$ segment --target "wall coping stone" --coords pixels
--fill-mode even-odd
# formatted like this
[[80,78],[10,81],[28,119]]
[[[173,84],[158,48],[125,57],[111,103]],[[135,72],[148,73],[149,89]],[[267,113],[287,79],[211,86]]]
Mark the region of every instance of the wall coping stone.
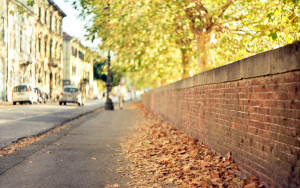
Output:
[[203,72],[191,77],[151,90],[150,92],[159,92],[167,90],[175,90],[194,87],[197,86],[227,82],[250,78],[262,76],[271,75],[292,71],[300,70],[300,41],[298,41],[280,48],[268,51],[234,62],[227,65]]

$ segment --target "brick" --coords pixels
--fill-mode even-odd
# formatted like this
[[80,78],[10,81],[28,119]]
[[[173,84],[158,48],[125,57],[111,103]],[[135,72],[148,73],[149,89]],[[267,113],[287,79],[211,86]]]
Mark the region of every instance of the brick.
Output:
[[266,88],[265,85],[260,85],[252,87],[252,91],[255,92],[265,92]]
[[281,93],[277,92],[275,93],[273,93],[271,98],[275,100],[288,100],[288,94],[284,92],[279,92]]
[[284,92],[289,92],[296,93],[297,88],[297,84],[295,83],[286,83],[284,84],[278,85],[277,91]]
[[[298,138],[300,127],[300,106],[299,97],[300,85],[298,81],[300,73],[299,72],[289,72],[272,76],[267,76],[242,80],[233,82],[207,85],[200,85],[194,88],[184,88],[177,91],[173,89],[171,93],[162,91],[149,94],[143,96],[143,102],[150,106],[155,111],[163,114],[173,121],[175,126],[188,134],[196,137],[215,149],[220,152],[225,153],[229,150],[232,151],[235,160],[251,173],[256,173],[261,176],[265,175],[264,179],[268,179],[270,185],[278,186],[287,185],[287,181],[276,185],[277,178],[282,174],[287,175],[292,164],[295,164],[300,147]],[[151,102],[145,102],[144,97],[148,97]],[[288,166],[283,168],[282,165]]]
[[[259,106],[260,102],[259,100],[249,100],[248,102],[249,102],[249,104],[250,106]],[[276,103],[278,103],[276,102]],[[277,105],[277,104],[276,105]]]
[[263,133],[263,137],[266,138],[270,139],[271,138],[271,134],[270,131],[268,131],[264,130]]

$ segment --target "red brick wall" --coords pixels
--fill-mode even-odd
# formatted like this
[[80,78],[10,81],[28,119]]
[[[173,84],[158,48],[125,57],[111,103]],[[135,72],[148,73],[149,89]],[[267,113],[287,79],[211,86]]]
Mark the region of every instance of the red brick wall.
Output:
[[[212,70],[161,88],[156,89],[143,95],[143,104],[153,111],[162,115],[180,129],[221,154],[231,151],[236,163],[248,175],[255,175],[262,179],[267,187],[300,187],[300,162],[299,158],[300,152],[300,64],[299,42],[291,45],[246,59],[247,62],[236,62],[231,65]],[[255,66],[259,63],[265,63],[264,59],[270,59],[275,54],[282,54],[286,51],[290,58],[288,64],[292,70],[288,70],[279,60],[269,62],[269,73],[259,70],[255,71],[261,67],[253,67],[249,73],[249,66]],[[239,75],[235,71],[236,76],[230,78],[231,70],[239,70]],[[275,66],[274,75],[270,73]],[[288,59],[282,57],[280,61]],[[281,69],[276,66],[284,67]]]

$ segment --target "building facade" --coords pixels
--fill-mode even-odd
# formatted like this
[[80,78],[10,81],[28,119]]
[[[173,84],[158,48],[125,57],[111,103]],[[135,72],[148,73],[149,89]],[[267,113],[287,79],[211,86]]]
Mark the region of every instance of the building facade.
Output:
[[62,48],[63,44],[62,21],[66,14],[51,0],[39,0],[36,4],[36,44],[36,53],[35,76],[35,85],[40,87],[42,90],[48,94],[50,99],[54,99],[58,96],[61,91],[63,84],[62,80],[63,70],[63,53]]
[[6,1],[0,1],[0,101],[2,100],[6,100],[6,85],[5,80],[6,82],[6,64],[7,48],[5,38],[5,33],[6,15],[7,11],[6,10]]
[[80,41],[64,32],[63,34],[64,38],[63,47],[64,60],[63,67],[63,79],[64,85],[74,85],[80,87],[86,95],[87,96],[93,94],[93,59],[89,58],[86,57],[87,53],[87,51],[85,47],[80,43]]
[[12,94],[11,96],[13,86],[19,83],[34,83],[35,49],[35,40],[34,35],[36,31],[35,28],[35,18],[34,7],[26,5],[26,0],[5,0],[6,7],[6,12],[4,18],[5,22],[4,27],[4,34],[5,52],[6,52],[5,56],[4,61],[3,68],[5,87],[5,100],[11,101]]
[[11,101],[12,92],[13,86],[22,83],[29,83],[42,89],[52,99],[57,97],[62,88],[63,58],[62,46],[63,44],[62,25],[62,19],[67,15],[51,0],[35,0],[33,6],[27,5],[27,0],[2,0],[0,3],[0,27],[1,31],[0,40],[0,100],[4,100]]

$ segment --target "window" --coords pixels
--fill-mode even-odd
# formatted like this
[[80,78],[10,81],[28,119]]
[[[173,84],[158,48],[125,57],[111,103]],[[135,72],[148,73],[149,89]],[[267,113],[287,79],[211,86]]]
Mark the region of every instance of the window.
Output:
[[52,31],[52,13],[50,13],[50,24],[49,22],[50,27],[50,31]]
[[39,10],[38,21],[42,22],[41,21],[41,8],[39,6]]
[[79,52],[79,58],[82,60],[84,60],[84,55],[80,50]]
[[47,9],[45,12],[45,24],[47,24]]
[[58,30],[57,19],[55,19],[55,32],[59,31]]
[[50,45],[50,58],[52,58],[52,52],[53,42],[51,40]]
[[41,52],[41,38],[39,36],[38,43],[38,50],[40,54]]
[[72,74],[75,75],[76,75],[76,66],[72,66]]
[[2,13],[1,18],[2,23],[1,26],[2,24],[1,35],[2,40],[4,40],[5,36],[5,30],[4,26],[5,28],[4,23],[4,13]]
[[73,47],[72,48],[72,55],[75,57],[77,57],[77,49]]
[[45,56],[47,55],[47,41],[45,39],[45,44],[44,48]]
[[64,87],[64,92],[66,92],[75,93],[79,91],[78,88],[76,88],[66,87],[65,89]]
[[24,92],[28,91],[28,89],[26,85],[18,85],[20,86],[15,86],[13,89],[14,92]]
[[32,48],[33,42],[32,41],[32,37],[30,37],[29,42],[30,54],[32,53]]
[[22,52],[22,29],[20,29],[20,52]]

